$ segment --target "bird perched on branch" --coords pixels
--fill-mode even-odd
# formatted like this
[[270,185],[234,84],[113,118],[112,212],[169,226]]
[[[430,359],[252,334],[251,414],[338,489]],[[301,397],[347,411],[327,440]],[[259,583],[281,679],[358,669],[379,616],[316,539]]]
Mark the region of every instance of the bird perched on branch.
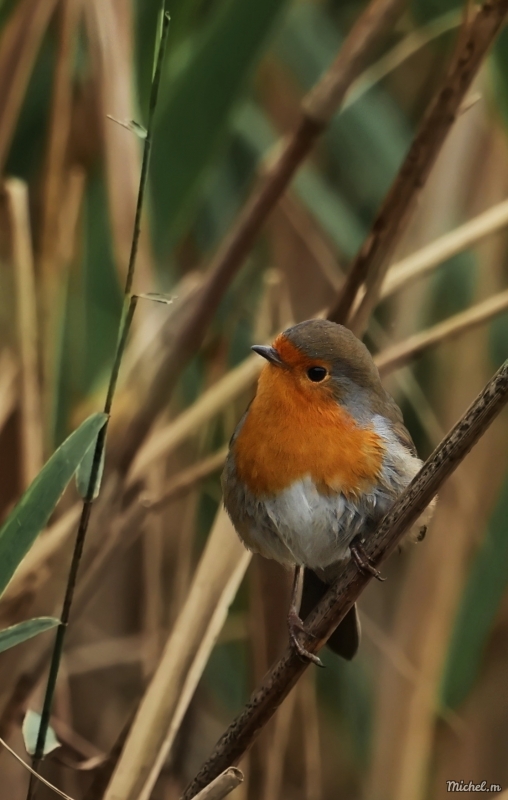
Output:
[[[253,346],[253,350],[268,361],[260,375],[256,394],[232,436],[222,479],[224,504],[235,528],[247,548],[295,569],[292,600],[288,618],[290,639],[301,657],[320,663],[318,658],[305,649],[299,638],[304,619],[338,575],[345,561],[352,557],[359,568],[380,577],[366,555],[362,543],[422,466],[397,404],[381,385],[378,371],[367,348],[346,327],[324,320],[309,320],[282,332],[271,346]],[[359,646],[359,623],[354,605],[327,642],[331,649],[350,660]],[[419,520],[415,539],[421,538],[425,519]]]

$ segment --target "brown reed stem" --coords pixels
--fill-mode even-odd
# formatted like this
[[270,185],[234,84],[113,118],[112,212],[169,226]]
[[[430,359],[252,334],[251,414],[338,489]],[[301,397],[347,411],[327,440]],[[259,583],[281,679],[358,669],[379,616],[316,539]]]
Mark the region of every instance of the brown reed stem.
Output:
[[[401,236],[414,208],[416,201],[446,138],[457,117],[466,94],[496,36],[499,32],[508,10],[508,0],[486,0],[459,32],[457,47],[443,82],[430,103],[404,161],[376,216],[366,240],[352,264],[345,282],[334,305],[328,313],[328,319],[347,325],[359,336],[363,333],[371,312],[378,299],[381,285],[388,266],[388,259]],[[367,290],[358,310],[351,320],[350,315],[358,290],[365,281]]]

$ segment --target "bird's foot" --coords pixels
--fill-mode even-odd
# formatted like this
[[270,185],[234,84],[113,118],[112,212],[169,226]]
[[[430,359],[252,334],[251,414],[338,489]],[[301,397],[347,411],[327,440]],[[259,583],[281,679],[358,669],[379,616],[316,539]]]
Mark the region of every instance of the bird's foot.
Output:
[[372,563],[372,560],[365,550],[362,541],[360,537],[356,537],[351,544],[350,547],[351,556],[356,566],[360,572],[371,575],[381,582],[386,580]]
[[322,661],[314,654],[308,651],[300,641],[300,634],[304,633],[304,634],[312,636],[306,629],[303,622],[296,611],[291,609],[288,615],[288,626],[290,643],[295,649],[300,658],[305,661],[309,661],[320,667],[324,667]]

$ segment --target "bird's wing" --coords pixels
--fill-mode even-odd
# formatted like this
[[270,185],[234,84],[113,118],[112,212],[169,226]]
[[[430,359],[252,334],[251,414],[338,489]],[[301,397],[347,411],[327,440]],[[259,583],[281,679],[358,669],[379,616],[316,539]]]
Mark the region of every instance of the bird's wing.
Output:
[[385,406],[382,414],[391,421],[392,427],[394,433],[403,446],[410,451],[412,455],[417,456],[416,448],[410,434],[405,426],[401,409],[392,397],[386,392]]

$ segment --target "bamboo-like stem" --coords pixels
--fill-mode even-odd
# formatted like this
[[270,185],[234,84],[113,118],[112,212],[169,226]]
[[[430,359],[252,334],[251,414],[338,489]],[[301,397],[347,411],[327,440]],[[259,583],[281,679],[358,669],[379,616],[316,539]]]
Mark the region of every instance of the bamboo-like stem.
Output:
[[131,250],[124,292],[124,304],[119,327],[118,339],[104,406],[104,412],[109,417],[97,437],[86,495],[84,500],[65,592],[59,626],[56,633],[44,699],[36,745],[32,766],[34,771],[31,776],[26,800],[31,800],[36,784],[34,773],[37,773],[44,754],[44,748],[49,725],[52,705],[63,649],[66,631],[70,616],[81,558],[88,528],[93,502],[96,497],[106,440],[107,429],[121,364],[138,298],[131,294],[140,231],[141,217],[149,164],[154,112],[156,107],[162,70],[162,65],[169,28],[169,17],[165,11],[165,0],[162,1],[163,22],[149,102],[148,124],[144,147],[138,196]]
[[[457,47],[446,76],[430,104],[404,161],[373,222],[370,233],[352,264],[348,276],[336,302],[329,313],[328,318],[334,321],[349,325],[357,334],[361,334],[379,295],[379,291],[388,265],[387,261],[402,233],[414,208],[418,196],[428,177],[439,152],[459,112],[464,98],[488,51],[500,29],[508,10],[508,0],[486,0],[483,4],[461,28]],[[359,289],[365,281],[367,290],[359,308],[351,320],[350,313]]]
[[300,118],[292,134],[274,149],[276,154],[262,172],[238,218],[209,266],[206,280],[196,295],[192,310],[176,333],[163,367],[153,384],[149,398],[134,418],[120,446],[118,457],[122,471],[127,471],[154,419],[162,408],[166,407],[169,395],[184,368],[199,348],[222,297],[244,261],[263,225],[299,167],[341,104],[351,84],[362,71],[372,51],[384,35],[391,29],[396,18],[403,9],[402,0],[372,0],[365,12],[359,18],[330,68],[303,100]]
[[[396,501],[375,531],[364,544],[372,564],[379,566],[394,549],[407,529],[415,522],[443,484],[494,420],[508,400],[508,362],[507,360],[425,463],[419,473]],[[252,743],[261,729],[269,720],[307,667],[292,647],[288,647],[282,657],[271,669],[244,709],[221,737],[212,754],[184,793],[182,800],[190,800],[226,767],[235,764]],[[349,561],[340,577],[307,619],[304,646],[314,654],[320,649],[371,580],[371,576],[359,572],[353,562]]]

